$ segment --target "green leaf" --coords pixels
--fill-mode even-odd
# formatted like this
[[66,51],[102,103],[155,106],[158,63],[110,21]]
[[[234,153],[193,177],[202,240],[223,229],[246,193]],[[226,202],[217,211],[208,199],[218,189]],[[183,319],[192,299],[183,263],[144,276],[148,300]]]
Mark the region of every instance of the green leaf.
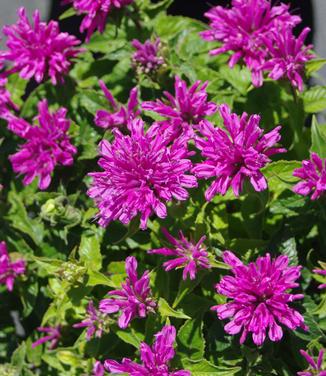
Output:
[[290,264],[294,265],[298,265],[298,255],[297,251],[296,242],[295,238],[291,238],[282,243],[282,244],[279,249],[281,254],[288,256],[289,260],[290,260]]
[[85,263],[88,269],[95,271],[100,271],[102,264],[102,257],[100,249],[100,240],[98,235],[94,234],[89,236],[86,235],[82,236],[81,243],[80,242],[79,252],[80,260]]
[[322,86],[315,86],[308,90],[303,93],[303,98],[304,108],[306,112],[311,113],[317,113],[322,111],[326,109],[326,87]]
[[69,7],[68,9],[59,16],[59,20],[61,21],[74,16],[76,15],[76,13],[73,7]]
[[26,352],[26,344],[25,342],[21,342],[23,343],[18,347],[17,348],[12,355],[11,360],[11,364],[18,369],[16,370],[20,372],[21,372],[25,362]]
[[318,71],[323,68],[323,67],[326,63],[326,59],[322,58],[318,58],[308,61],[305,65],[306,71],[308,75],[312,75],[311,74]]
[[163,317],[173,317],[183,319],[190,319],[190,317],[184,314],[182,310],[176,310],[169,306],[168,302],[165,299],[161,298],[159,300],[159,305],[158,309],[160,313]]
[[199,360],[203,358],[205,346],[205,341],[203,335],[203,324],[202,317],[198,317],[198,318],[186,321],[184,325],[179,329],[177,338],[178,344],[178,354],[186,357],[192,360]]
[[112,281],[106,276],[98,271],[89,271],[88,274],[89,278],[87,282],[87,286],[92,286],[101,285],[108,286],[114,288],[116,288],[116,284]]
[[129,331],[125,330],[121,330],[119,329],[115,331],[115,334],[126,343],[127,343],[133,346],[137,349],[139,349],[141,343],[144,339],[144,338],[140,333],[136,333],[134,329],[130,329]]
[[230,376],[235,375],[243,369],[240,367],[230,367],[216,366],[204,359],[198,362],[191,361],[190,359],[183,359],[183,365],[185,369],[191,371],[191,376]]
[[316,117],[314,116],[312,120],[311,134],[312,140],[311,151],[316,153],[322,158],[326,158],[326,124],[318,124]]

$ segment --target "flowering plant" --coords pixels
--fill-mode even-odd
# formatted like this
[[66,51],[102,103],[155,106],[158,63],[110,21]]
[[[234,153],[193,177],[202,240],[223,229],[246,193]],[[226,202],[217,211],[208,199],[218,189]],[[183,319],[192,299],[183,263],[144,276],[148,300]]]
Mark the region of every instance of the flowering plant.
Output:
[[63,0],[61,20],[76,15],[81,34],[78,38],[62,31],[59,20],[44,21],[38,10],[29,15],[24,8],[18,10],[18,22],[3,29],[5,47],[0,53],[0,298],[0,375],[99,376],[121,374],[136,376],[208,376],[325,375],[326,317],[326,235],[326,127],[320,120],[326,107],[326,87],[310,84],[326,60],[317,56],[309,42],[309,29],[302,26],[300,15],[288,5],[267,0],[232,0],[229,7],[212,7],[206,14],[207,24],[190,18],[168,15],[173,0]]

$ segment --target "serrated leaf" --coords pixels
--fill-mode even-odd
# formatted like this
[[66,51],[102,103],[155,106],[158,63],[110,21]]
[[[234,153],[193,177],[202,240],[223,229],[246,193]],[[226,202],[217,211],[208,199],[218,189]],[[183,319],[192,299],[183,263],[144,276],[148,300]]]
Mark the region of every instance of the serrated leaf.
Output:
[[311,113],[317,113],[322,111],[326,109],[326,87],[322,86],[316,86],[308,90],[303,93],[303,98],[304,108],[306,112]]
[[86,267],[93,271],[97,271],[101,269],[102,263],[102,257],[100,249],[100,238],[95,234],[90,236],[84,235],[81,240],[79,251],[80,260],[85,263]]
[[322,158],[326,158],[326,124],[318,124],[316,117],[314,116],[312,120],[311,134],[312,140],[311,151],[316,153]]
[[183,319],[190,319],[190,317],[185,314],[184,314],[182,310],[176,310],[171,307],[170,306],[166,300],[162,298],[159,299],[159,304],[158,309],[160,313],[163,317],[173,317]]
[[205,346],[205,341],[203,335],[203,322],[201,317],[186,321],[184,325],[179,329],[177,338],[178,346],[178,353],[183,356],[185,356],[189,359],[194,360],[199,360],[203,358]]

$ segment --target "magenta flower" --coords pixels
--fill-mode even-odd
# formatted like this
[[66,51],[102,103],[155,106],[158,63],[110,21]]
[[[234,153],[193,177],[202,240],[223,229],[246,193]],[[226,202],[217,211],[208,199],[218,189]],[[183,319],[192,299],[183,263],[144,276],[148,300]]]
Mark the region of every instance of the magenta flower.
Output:
[[311,31],[308,27],[304,29],[298,38],[294,37],[292,29],[287,28],[277,30],[273,31],[272,36],[265,36],[264,41],[268,49],[270,56],[268,60],[263,64],[262,69],[270,72],[268,76],[269,77],[274,80],[287,77],[293,86],[298,88],[301,92],[303,89],[303,81],[302,76],[306,62],[314,58],[314,55],[308,51],[314,47],[312,45],[304,46],[304,42],[308,33]]
[[155,340],[153,346],[151,347],[144,342],[141,343],[140,348],[140,355],[142,364],[137,363],[127,358],[124,358],[121,363],[114,360],[107,360],[103,363],[105,367],[109,372],[118,374],[125,373],[129,374],[131,376],[191,376],[191,372],[184,370],[174,371],[170,371],[169,363],[175,356],[174,344],[176,336],[176,331],[174,327],[168,325],[155,335]]
[[61,327],[59,326],[55,326],[57,327],[40,327],[36,329],[41,333],[45,333],[49,334],[43,337],[42,337],[38,340],[36,342],[32,343],[32,348],[34,348],[46,342],[50,342],[49,350],[50,349],[51,350],[57,347],[59,341],[61,337],[61,331],[60,333]]
[[261,191],[267,189],[267,182],[260,170],[271,161],[269,157],[274,154],[286,152],[286,150],[281,148],[276,148],[275,145],[281,138],[279,133],[281,126],[277,127],[270,132],[263,135],[263,129],[259,128],[260,119],[260,115],[253,115],[249,117],[245,112],[240,118],[235,113],[231,113],[230,108],[225,104],[219,107],[220,114],[224,121],[225,130],[220,128],[215,128],[209,121],[202,121],[197,128],[204,138],[196,137],[196,146],[207,159],[199,163],[194,167],[193,171],[198,178],[203,179],[214,177],[217,178],[205,192],[206,201],[210,201],[217,193],[224,195],[231,186],[236,197],[242,191],[244,180],[248,178],[256,191]]
[[132,45],[136,50],[132,58],[134,67],[136,68],[139,67],[140,71],[147,74],[157,70],[160,66],[164,64],[164,59],[161,55],[160,57],[161,42],[159,38],[156,38],[154,42],[149,41],[151,40],[146,40],[143,45],[139,40],[135,39],[132,41]]
[[115,313],[121,311],[121,314],[118,321],[119,328],[125,329],[134,318],[138,317],[142,318],[146,317],[149,312],[154,312],[156,305],[155,301],[152,299],[151,295],[149,271],[145,271],[143,275],[139,278],[138,277],[137,269],[138,265],[137,261],[135,257],[130,256],[126,260],[126,267],[127,279],[121,286],[121,290],[114,290],[109,292],[110,298],[101,300],[99,306],[101,312],[108,314]]
[[104,367],[100,361],[96,361],[93,368],[93,376],[104,376],[105,372],[105,371]]
[[144,110],[152,111],[167,119],[167,121],[159,122],[157,123],[163,128],[171,128],[173,134],[179,135],[184,129],[191,129],[191,125],[196,125],[207,116],[213,115],[217,110],[216,104],[208,101],[208,95],[206,91],[208,81],[203,84],[199,81],[198,81],[188,89],[187,84],[177,76],[175,78],[175,97],[165,90],[166,101],[161,100],[144,102],[142,106]]
[[14,282],[17,276],[25,273],[26,265],[25,261],[23,259],[19,259],[16,261],[11,261],[10,257],[8,253],[6,244],[3,240],[0,244],[0,284],[6,284],[8,291],[12,291],[14,286]]
[[197,187],[197,182],[195,177],[186,173],[192,168],[192,162],[188,159],[187,144],[188,136],[180,137],[173,145],[167,146],[168,142],[164,135],[153,131],[152,127],[145,133],[143,120],[136,119],[130,123],[131,135],[123,135],[119,130],[114,129],[115,140],[111,143],[105,140],[100,143],[100,153],[102,157],[98,163],[105,171],[88,174],[93,177],[93,183],[87,194],[96,201],[99,208],[99,222],[101,226],[106,226],[113,220],[119,219],[122,223],[126,224],[139,213],[141,214],[140,223],[141,229],[146,229],[149,217],[154,213],[161,218],[165,218],[167,214],[166,202],[174,198],[178,200],[186,200],[189,195],[185,188]]
[[15,172],[26,175],[23,180],[24,185],[31,184],[34,179],[38,176],[39,180],[38,186],[42,190],[47,189],[51,181],[51,174],[57,164],[67,166],[73,164],[73,156],[78,150],[70,143],[70,139],[67,133],[70,126],[70,121],[66,118],[67,110],[63,107],[53,113],[49,112],[47,101],[44,100],[38,103],[39,114],[37,118],[39,125],[31,125],[23,119],[13,117],[9,119],[8,128],[16,134],[26,140],[26,143],[21,146],[19,151],[9,157]]
[[206,238],[204,235],[197,244],[195,244],[187,239],[181,230],[179,234],[180,239],[177,239],[170,235],[164,227],[162,231],[165,236],[173,246],[173,248],[165,248],[153,249],[147,252],[153,254],[158,254],[166,256],[173,256],[174,258],[164,263],[163,265],[166,271],[174,269],[184,268],[183,273],[183,280],[186,280],[188,275],[191,280],[195,280],[198,269],[206,269],[210,268],[210,265],[206,248],[202,245]]
[[313,272],[320,275],[325,276],[325,283],[323,283],[317,287],[320,289],[325,289],[326,287],[326,269],[316,269],[314,270],[313,271]]
[[67,33],[60,33],[57,21],[51,21],[47,24],[40,21],[40,14],[37,9],[33,14],[34,26],[28,21],[25,8],[20,8],[18,12],[19,20],[15,25],[3,27],[3,32],[8,38],[6,44],[8,51],[0,51],[0,59],[12,62],[13,66],[6,74],[18,72],[22,78],[28,80],[33,77],[39,83],[49,76],[54,85],[63,81],[63,77],[69,70],[72,64],[71,60],[77,56],[82,50],[75,47],[80,44],[80,41]]
[[69,0],[62,0],[62,5],[72,3],[74,8],[78,14],[84,14],[85,16],[82,21],[80,28],[80,32],[83,32],[87,31],[86,42],[90,40],[91,35],[97,30],[101,33],[104,32],[108,15],[115,9],[120,9],[132,3],[135,0]]
[[326,370],[322,370],[322,366],[324,353],[324,349],[320,350],[317,362],[305,351],[304,350],[300,350],[301,355],[305,358],[308,363],[309,363],[311,370],[299,372],[298,371],[297,375],[302,376],[326,376]]
[[311,153],[311,160],[304,160],[302,163],[302,167],[294,170],[293,176],[300,178],[302,180],[293,187],[294,192],[300,195],[306,196],[312,193],[311,198],[312,200],[316,200],[320,198],[325,193],[326,189],[326,158],[322,159],[315,153]]
[[10,92],[6,89],[7,79],[5,78],[1,78],[0,76],[0,118],[7,120],[8,120],[13,116],[10,112],[11,109],[17,111],[18,111],[19,108],[12,101]]
[[271,31],[275,30],[279,25],[286,27],[291,28],[300,22],[302,18],[289,14],[289,5],[281,4],[278,6],[272,6],[270,1],[266,0],[232,0],[232,6],[230,9],[219,6],[213,8],[204,15],[210,20],[210,29],[201,33],[202,38],[208,41],[218,41],[222,43],[222,46],[210,51],[211,56],[229,52],[233,53],[228,64],[232,68],[241,58],[252,74],[252,81],[255,86],[261,86],[263,82],[263,72],[261,67],[264,63],[268,53],[264,41],[264,36],[268,37]]
[[138,109],[138,88],[133,88],[130,92],[130,94],[127,106],[120,106],[115,100],[113,96],[109,90],[108,90],[103,81],[99,81],[100,86],[104,93],[106,98],[111,105],[114,111],[115,112],[111,113],[105,110],[101,110],[97,111],[95,118],[95,123],[96,125],[105,129],[109,128],[120,127],[127,127],[130,119],[131,120],[135,118],[141,113]]
[[244,343],[248,334],[251,333],[253,340],[256,345],[262,345],[266,337],[266,330],[271,341],[279,341],[283,336],[283,331],[279,323],[293,330],[299,327],[305,330],[308,329],[304,323],[304,319],[299,312],[289,307],[289,303],[304,297],[302,294],[291,294],[287,291],[300,285],[295,282],[300,276],[301,266],[288,266],[289,260],[287,256],[281,256],[271,260],[269,253],[246,266],[231,251],[224,251],[223,256],[224,262],[229,265],[234,276],[224,276],[216,286],[217,292],[232,300],[229,302],[212,307],[211,309],[216,311],[219,319],[223,320],[227,318],[231,318],[231,320],[224,328],[227,333],[233,335],[237,334],[241,332],[240,344]]

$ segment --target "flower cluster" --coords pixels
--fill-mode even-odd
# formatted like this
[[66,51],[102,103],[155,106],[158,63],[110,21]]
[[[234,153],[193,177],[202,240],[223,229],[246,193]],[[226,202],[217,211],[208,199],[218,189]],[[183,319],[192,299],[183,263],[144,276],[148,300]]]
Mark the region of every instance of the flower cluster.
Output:
[[19,259],[16,261],[11,261],[10,257],[8,253],[6,244],[3,240],[0,244],[0,284],[6,284],[8,291],[12,291],[14,286],[14,282],[17,276],[25,273],[26,265],[25,261],[23,259]]
[[198,271],[198,269],[206,269],[210,268],[210,265],[207,252],[203,244],[206,238],[205,235],[195,244],[188,240],[180,230],[179,239],[174,238],[164,227],[162,231],[173,247],[174,248],[169,248],[165,247],[148,251],[148,253],[176,257],[166,262],[163,265],[166,271],[178,268],[184,268],[183,273],[183,280],[186,280],[188,275],[191,280],[195,279]]
[[178,200],[186,200],[189,195],[186,188],[197,187],[197,182],[195,177],[186,173],[192,168],[192,164],[188,157],[187,144],[188,136],[181,137],[169,147],[165,136],[156,132],[151,128],[145,133],[143,120],[135,118],[130,125],[131,135],[124,135],[117,129],[112,130],[116,139],[111,143],[104,139],[100,144],[100,150],[101,158],[98,163],[105,171],[89,173],[93,178],[92,186],[88,191],[89,196],[95,200],[99,208],[99,224],[106,227],[112,220],[119,219],[122,223],[126,224],[140,212],[141,228],[146,230],[148,218],[154,213],[161,218],[165,218],[167,214],[166,202],[174,198]]
[[229,265],[234,276],[224,276],[216,286],[217,292],[232,300],[229,302],[212,307],[217,313],[220,320],[231,318],[231,321],[225,325],[225,329],[228,334],[234,335],[242,332],[240,340],[241,345],[245,341],[248,334],[251,333],[253,341],[256,345],[262,345],[266,337],[266,330],[271,341],[280,341],[283,335],[283,331],[279,323],[293,330],[297,328],[308,329],[305,325],[302,315],[294,309],[289,307],[289,303],[304,297],[302,294],[290,294],[287,290],[297,287],[298,283],[294,282],[300,277],[301,266],[288,266],[289,260],[287,256],[280,256],[275,259],[271,259],[270,255],[267,254],[246,266],[231,251],[224,251],[223,256],[224,262]]
[[293,28],[301,21],[300,17],[290,14],[288,5],[282,4],[273,7],[270,0],[232,0],[232,7],[229,9],[218,6],[213,8],[205,14],[210,19],[210,29],[200,34],[206,41],[221,41],[222,46],[212,50],[210,55],[216,55],[230,51],[232,55],[229,62],[231,68],[241,59],[252,72],[252,81],[255,86],[261,86],[263,82],[263,72],[267,70],[270,78],[276,80],[287,76],[292,84],[302,91],[302,80],[301,75],[304,68],[304,63],[314,56],[308,51],[312,46],[304,47],[303,42],[310,29],[305,29],[303,33],[296,39],[293,33]]
[[109,291],[110,298],[104,299],[99,304],[100,311],[106,314],[115,313],[121,311],[121,314],[118,321],[119,328],[125,329],[135,317],[145,318],[149,312],[154,312],[156,305],[155,301],[152,299],[151,294],[149,272],[145,271],[143,275],[139,278],[138,277],[137,269],[138,265],[137,261],[135,257],[130,256],[126,260],[126,267],[127,279],[122,285],[120,290]]
[[323,358],[324,354],[324,350],[322,348],[319,353],[318,357],[317,362],[305,351],[304,350],[300,350],[301,355],[305,358],[309,365],[310,365],[311,369],[309,372],[309,370],[300,372],[297,373],[298,376],[326,376],[326,370],[322,370]]
[[7,39],[6,45],[8,50],[4,51],[0,51],[0,60],[10,62],[14,65],[5,75],[18,72],[22,78],[28,80],[34,77],[38,83],[42,82],[45,78],[50,77],[53,85],[63,81],[63,77],[69,70],[72,64],[72,59],[76,57],[83,50],[75,47],[80,44],[80,41],[67,33],[61,33],[59,29],[59,24],[55,21],[51,21],[47,24],[40,21],[40,14],[38,10],[35,11],[33,17],[34,24],[30,23],[27,17],[25,8],[20,8],[18,12],[19,20],[16,25],[6,26],[2,29]]
[[132,58],[135,69],[146,74],[152,73],[156,71],[160,66],[164,64],[164,58],[160,54],[161,46],[161,42],[159,38],[156,38],[154,42],[149,41],[151,40],[146,40],[143,45],[139,40],[135,39],[132,42],[132,46],[137,50],[134,53]]
[[249,117],[245,112],[240,118],[235,113],[231,113],[230,108],[224,104],[219,107],[220,114],[223,119],[226,131],[220,128],[215,128],[209,121],[202,121],[198,127],[199,133],[204,137],[196,136],[196,145],[206,160],[198,164],[194,167],[193,171],[197,177],[207,179],[213,177],[217,178],[208,189],[204,195],[209,202],[218,193],[224,195],[231,186],[234,193],[237,197],[243,188],[244,179],[248,178],[256,191],[261,191],[267,189],[267,182],[261,171],[262,168],[271,161],[269,157],[277,153],[282,153],[287,150],[275,147],[275,144],[281,139],[280,132],[280,125],[270,132],[263,135],[263,129],[259,128],[260,120],[260,115],[253,115]]
[[152,347],[144,342],[141,342],[140,349],[142,364],[136,363],[130,359],[126,358],[120,363],[114,360],[105,360],[104,365],[109,372],[119,374],[126,373],[132,376],[190,376],[191,372],[184,370],[170,371],[169,363],[175,356],[174,344],[176,336],[176,329],[172,326],[168,325],[155,335],[155,341]]

